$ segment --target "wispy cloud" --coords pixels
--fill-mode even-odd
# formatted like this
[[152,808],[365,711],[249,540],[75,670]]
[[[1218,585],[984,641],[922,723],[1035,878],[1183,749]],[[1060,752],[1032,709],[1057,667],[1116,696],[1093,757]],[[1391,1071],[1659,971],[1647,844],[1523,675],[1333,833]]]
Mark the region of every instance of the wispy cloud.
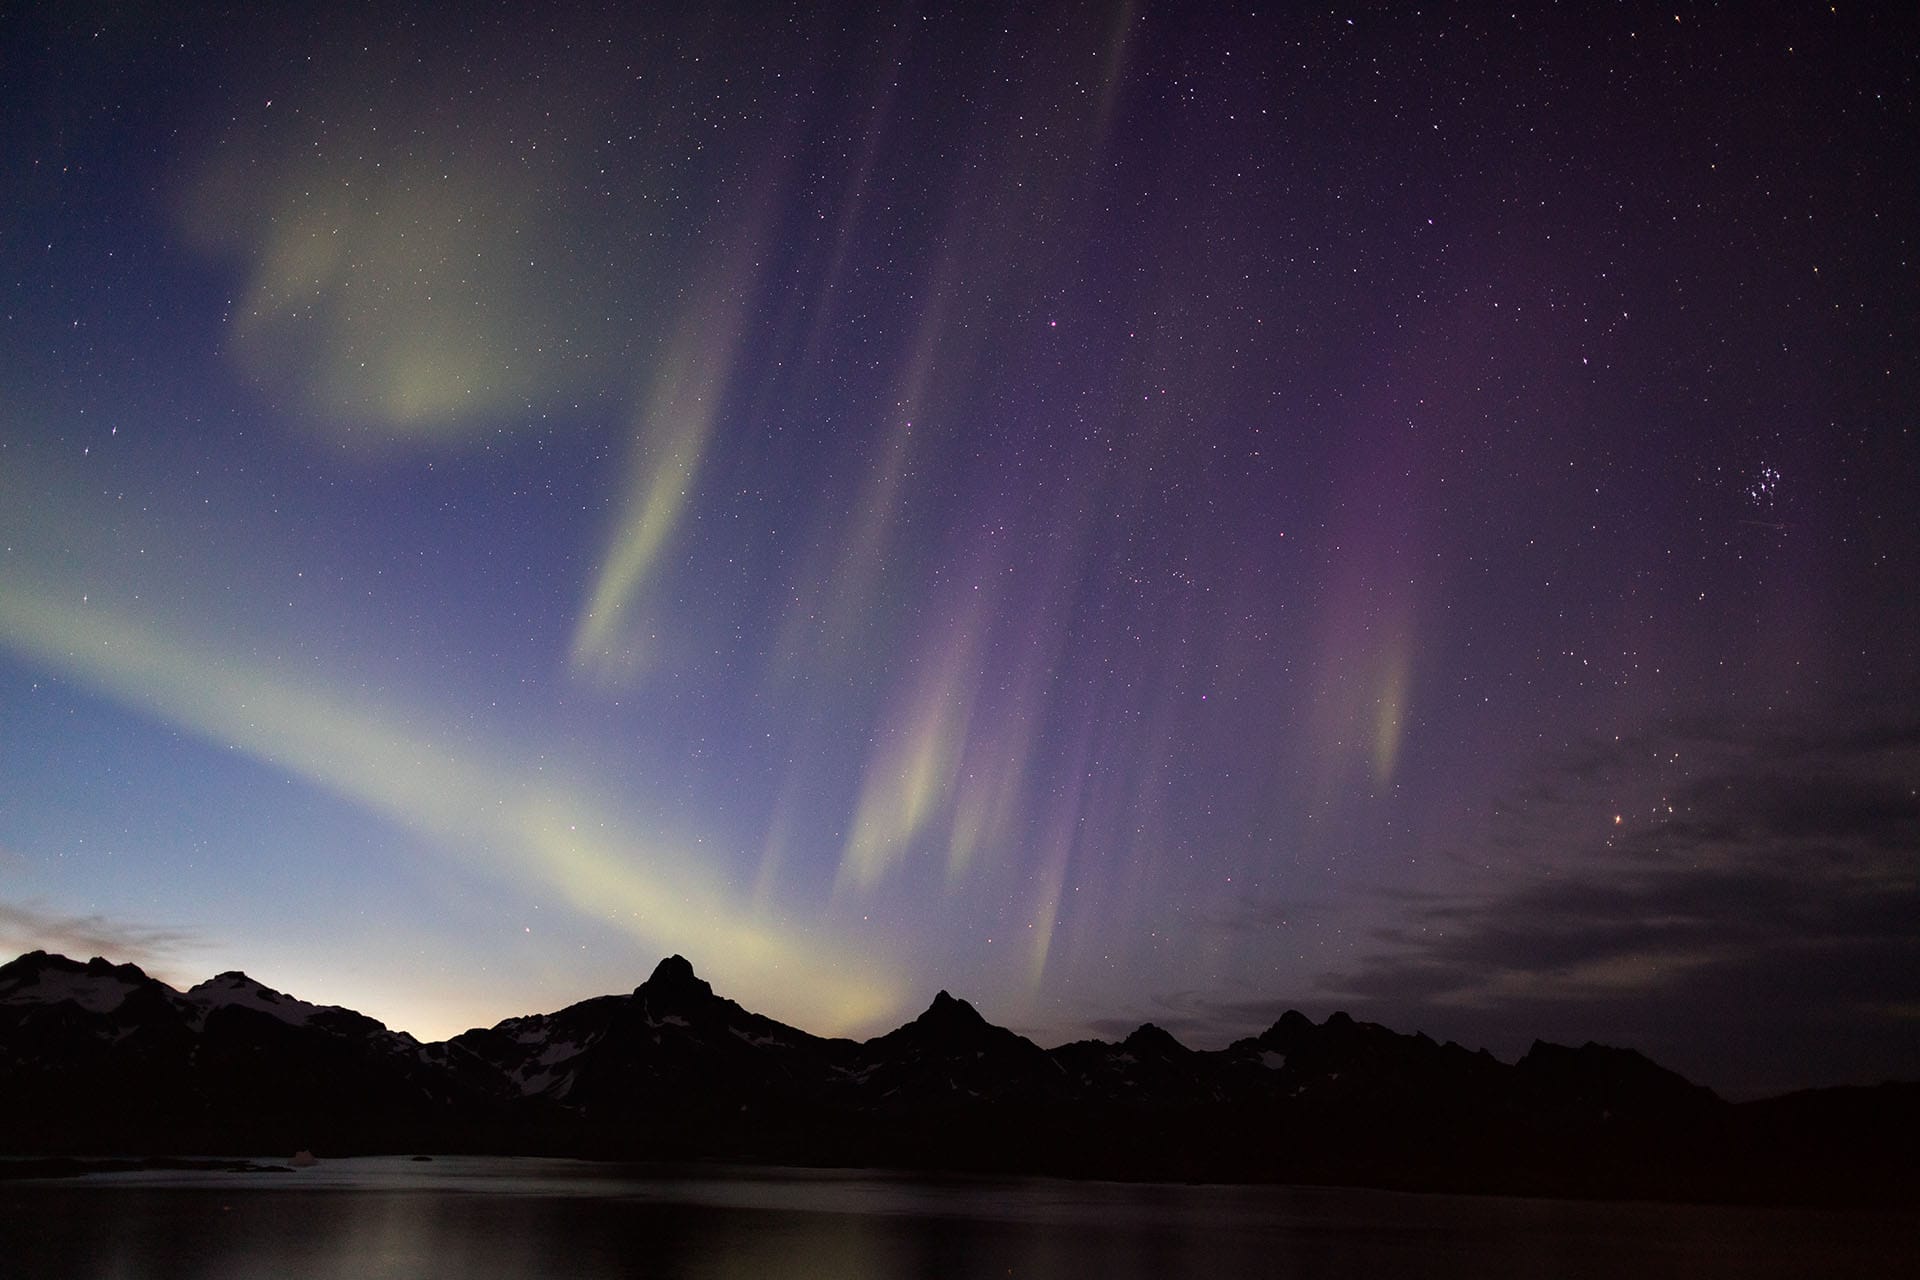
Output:
[[101,956],[118,963],[133,963],[147,970],[165,969],[175,962],[180,952],[200,945],[201,939],[190,930],[120,920],[96,913],[81,915],[64,914],[26,903],[0,901],[0,955],[10,956],[35,950],[46,950],[81,959]]

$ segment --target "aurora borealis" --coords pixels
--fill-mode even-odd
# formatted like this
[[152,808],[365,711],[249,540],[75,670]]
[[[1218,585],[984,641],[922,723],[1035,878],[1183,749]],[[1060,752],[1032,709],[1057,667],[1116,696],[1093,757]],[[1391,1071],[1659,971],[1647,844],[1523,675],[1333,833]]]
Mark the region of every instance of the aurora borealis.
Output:
[[1920,577],[1915,16],[1883,7],[1442,9],[1043,3],[1023,6],[239,6],[27,6],[5,16],[0,383],[0,943],[128,959],[192,981],[227,967],[429,1038],[634,984],[673,951],[743,1005],[822,1034],[885,1031],[947,987],[1046,1044],[1155,1021],[1199,1046],[1255,1031],[1288,1006],[1365,1016],[1512,1054],[1531,1036],[1627,1043],[1728,1092],[1920,1075]]

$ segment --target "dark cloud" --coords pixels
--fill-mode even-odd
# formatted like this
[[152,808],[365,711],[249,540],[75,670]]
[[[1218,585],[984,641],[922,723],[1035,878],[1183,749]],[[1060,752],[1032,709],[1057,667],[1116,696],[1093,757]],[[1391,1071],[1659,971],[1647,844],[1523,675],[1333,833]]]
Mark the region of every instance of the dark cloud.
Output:
[[1433,1022],[1457,1038],[1532,1035],[1629,1043],[1717,1087],[1739,1094],[1881,1076],[1920,1075],[1920,730],[1882,724],[1821,732],[1797,725],[1744,736],[1698,722],[1627,743],[1589,749],[1547,766],[1513,805],[1541,827],[1566,832],[1591,822],[1595,794],[1617,784],[1641,760],[1701,759],[1649,817],[1637,814],[1591,848],[1555,850],[1521,881],[1481,895],[1408,901],[1399,922],[1377,933],[1381,948],[1349,970],[1323,978],[1323,994],[1387,1022]]
[[[1092,1023],[1102,1035],[1120,1035],[1149,1018],[1199,1047],[1258,1032],[1291,1006],[1320,1018],[1336,1009],[1514,1057],[1534,1038],[1629,1045],[1736,1098],[1819,1084],[1920,1077],[1920,727],[1840,715],[1825,728],[1801,724],[1755,727],[1699,718],[1619,741],[1584,744],[1542,766],[1498,803],[1482,849],[1453,851],[1461,866],[1508,865],[1494,888],[1448,894],[1384,889],[1377,897],[1388,919],[1354,963],[1290,998],[1222,999],[1181,992],[1157,995],[1137,1017]],[[1231,932],[1270,930],[1300,917],[1300,905],[1248,904],[1209,923]],[[1623,792],[1643,799],[1614,827],[1611,804]],[[1605,830],[1585,844],[1568,842],[1567,832]]]

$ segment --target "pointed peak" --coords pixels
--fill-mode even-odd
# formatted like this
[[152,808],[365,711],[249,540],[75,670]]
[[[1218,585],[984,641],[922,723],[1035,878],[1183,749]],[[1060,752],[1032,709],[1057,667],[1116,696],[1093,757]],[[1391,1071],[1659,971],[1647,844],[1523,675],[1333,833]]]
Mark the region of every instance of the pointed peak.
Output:
[[658,963],[650,976],[649,981],[672,985],[686,984],[699,981],[691,963],[684,957],[676,953],[664,958]]
[[1316,1025],[1311,1019],[1297,1009],[1288,1009],[1268,1030],[1264,1035],[1294,1037],[1314,1030]]
[[944,989],[939,991],[927,1009],[916,1021],[924,1023],[930,1022],[945,1025],[985,1025],[985,1020],[967,1000],[955,998]]
[[1143,1024],[1127,1036],[1122,1043],[1125,1048],[1137,1052],[1147,1050],[1186,1053],[1188,1049],[1169,1032],[1155,1024],[1149,1022]]
[[643,993],[668,999],[694,997],[707,997],[712,995],[711,985],[697,976],[689,961],[675,953],[661,960],[649,978],[634,994],[638,995]]

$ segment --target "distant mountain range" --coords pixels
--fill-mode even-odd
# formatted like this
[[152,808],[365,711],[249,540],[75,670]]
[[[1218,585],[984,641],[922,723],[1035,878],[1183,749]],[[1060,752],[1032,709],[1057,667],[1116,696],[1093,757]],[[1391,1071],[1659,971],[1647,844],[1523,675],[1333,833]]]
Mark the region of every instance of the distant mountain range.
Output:
[[12,1155],[152,1155],[454,1151],[682,1160],[699,1159],[1209,1181],[1286,1181],[1505,1193],[1881,1204],[1920,1202],[1920,1084],[1821,1090],[1735,1106],[1628,1049],[1536,1043],[1517,1063],[1335,1014],[1319,1025],[1297,1012],[1220,1051],[1194,1051],[1150,1023],[1117,1043],[1089,1040],[1044,1050],[942,991],[914,1021],[866,1042],[816,1037],[718,997],[681,956],[665,958],[640,987],[426,1044],[349,1009],[310,1005],[232,971],[180,992],[133,967],[34,951],[0,967],[0,1153]]

